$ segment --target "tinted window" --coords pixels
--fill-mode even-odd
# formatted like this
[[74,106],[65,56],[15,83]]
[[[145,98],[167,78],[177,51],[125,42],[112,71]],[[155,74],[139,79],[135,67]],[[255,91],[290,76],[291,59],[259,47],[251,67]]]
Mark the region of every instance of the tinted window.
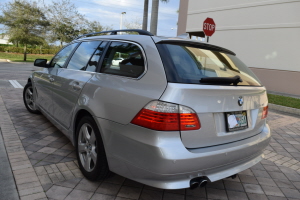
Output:
[[94,53],[101,42],[102,41],[92,41],[88,42],[82,42],[73,55],[67,67],[69,69],[81,70],[85,70],[86,67],[93,53]]
[[53,67],[58,68],[62,68],[64,65],[67,59],[71,53],[78,44],[79,43],[74,43],[70,45],[69,45],[64,48],[57,54],[55,56],[52,60],[50,66]]
[[101,72],[104,73],[112,74],[130,77],[136,78],[140,76],[144,71],[144,60],[143,55],[140,49],[137,45],[131,43],[119,42],[112,42],[106,54],[101,68]]
[[[261,85],[259,81],[252,71],[242,62],[236,57],[236,56],[220,52],[202,49],[200,48],[181,45],[165,44],[159,44],[159,49],[163,54],[162,58],[166,69],[167,77],[169,82],[184,83],[191,83],[200,84],[201,78],[214,77],[221,77],[226,78],[238,76],[242,79],[242,82],[239,82],[238,85],[244,85],[259,86]],[[219,85],[225,84],[216,80],[216,85],[221,84]]]
[[102,42],[100,46],[98,46],[90,61],[88,63],[86,70],[87,71],[95,72],[98,65],[98,63],[105,47],[107,44],[107,42]]

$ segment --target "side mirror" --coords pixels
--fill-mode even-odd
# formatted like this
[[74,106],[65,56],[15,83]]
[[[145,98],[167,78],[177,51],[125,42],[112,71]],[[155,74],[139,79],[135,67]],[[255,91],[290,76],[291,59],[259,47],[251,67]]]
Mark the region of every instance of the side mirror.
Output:
[[34,63],[34,66],[41,67],[48,67],[47,64],[47,59],[36,59]]

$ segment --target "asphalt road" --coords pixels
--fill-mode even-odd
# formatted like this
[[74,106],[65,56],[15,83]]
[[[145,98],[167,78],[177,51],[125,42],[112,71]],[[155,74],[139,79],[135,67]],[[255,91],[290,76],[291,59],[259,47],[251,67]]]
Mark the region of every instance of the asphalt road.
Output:
[[14,88],[14,86],[8,81],[11,80],[16,80],[19,84],[23,86],[26,84],[27,80],[27,79],[33,71],[40,70],[43,68],[35,67],[34,68],[33,63],[19,63],[1,62],[0,60],[0,88]]

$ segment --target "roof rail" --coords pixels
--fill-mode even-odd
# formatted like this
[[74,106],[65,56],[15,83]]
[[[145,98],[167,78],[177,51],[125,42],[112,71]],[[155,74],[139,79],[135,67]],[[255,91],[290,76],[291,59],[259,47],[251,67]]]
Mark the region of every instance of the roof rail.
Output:
[[139,29],[123,29],[121,30],[115,30],[107,31],[97,32],[85,34],[78,37],[75,39],[79,39],[80,38],[89,36],[103,33],[112,33],[109,35],[117,35],[118,32],[136,32],[140,34],[138,35],[143,35],[154,36],[153,34],[147,31]]

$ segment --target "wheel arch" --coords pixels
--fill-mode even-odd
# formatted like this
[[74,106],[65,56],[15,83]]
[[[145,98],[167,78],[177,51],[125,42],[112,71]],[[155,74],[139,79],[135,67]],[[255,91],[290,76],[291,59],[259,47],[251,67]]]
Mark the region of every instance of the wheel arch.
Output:
[[[109,169],[109,166],[105,148],[104,141],[103,141],[100,127],[94,115],[92,115],[92,112],[87,110],[83,108],[80,108],[76,113],[74,117],[74,126],[73,124],[74,129],[73,140],[76,151],[79,167],[81,171],[88,180],[96,180],[103,179],[110,176],[111,172]],[[78,148],[77,144],[76,138],[79,137],[75,135],[77,134],[76,127],[77,129],[79,124],[80,125],[90,121],[90,126],[97,128],[98,130],[94,132],[96,138],[98,138],[97,141],[97,147],[98,151],[99,149],[101,150],[97,152],[98,156],[97,155],[97,159],[101,160],[96,162],[98,163],[93,170],[91,171],[87,172],[84,168],[82,162],[82,160],[78,152]],[[94,124],[89,120],[85,121],[82,123],[79,122],[85,117],[89,117],[94,120]],[[98,169],[96,172],[94,169]],[[89,172],[92,173],[93,174],[88,174]]]
[[[89,116],[93,118],[94,118],[92,114],[88,111],[85,109],[81,109],[76,112],[73,122],[74,120],[73,127],[73,139],[72,137],[73,141],[72,141],[74,145],[76,141],[76,132],[77,126],[80,120],[85,116]],[[97,125],[97,122],[96,123]]]
[[27,83],[32,83],[33,81],[32,82],[33,77],[32,73],[28,78]]

